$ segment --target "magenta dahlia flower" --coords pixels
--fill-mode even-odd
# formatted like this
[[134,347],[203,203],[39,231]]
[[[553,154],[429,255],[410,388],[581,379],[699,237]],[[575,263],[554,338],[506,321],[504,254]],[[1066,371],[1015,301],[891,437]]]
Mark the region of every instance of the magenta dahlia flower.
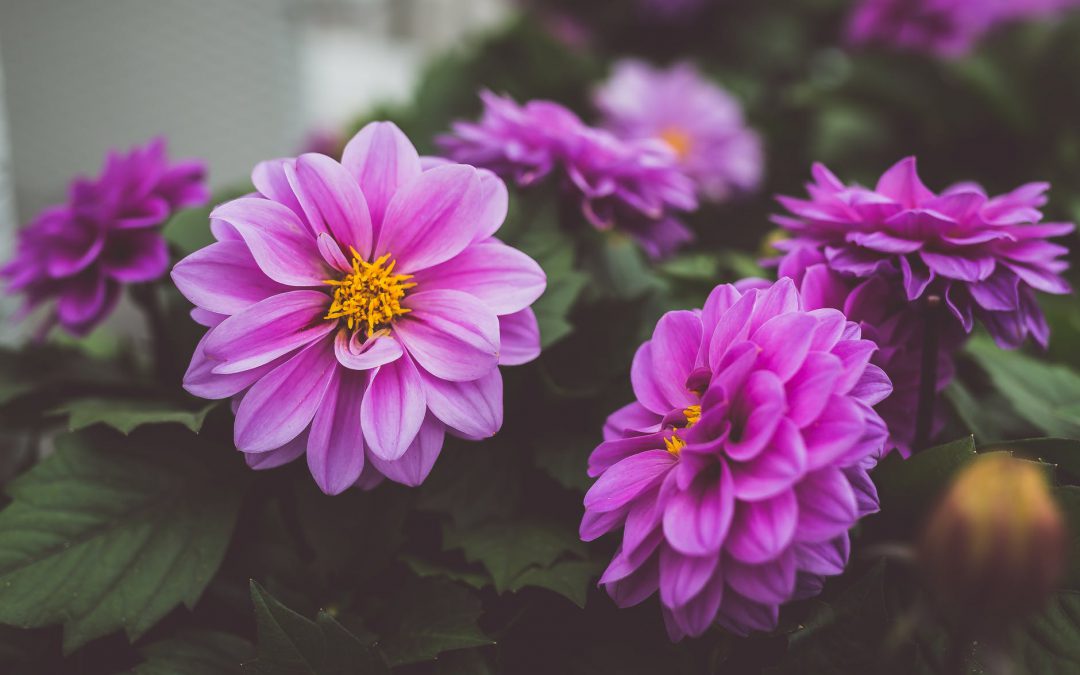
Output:
[[0,270],[7,283],[7,292],[24,294],[25,302],[20,315],[25,316],[46,302],[56,302],[44,324],[42,334],[57,323],[73,335],[85,335],[109,315],[117,303],[123,284],[153,281],[168,270],[168,249],[159,227],[178,209],[205,204],[209,196],[205,181],[205,166],[199,161],[186,161],[171,165],[167,161],[165,140],[158,138],[125,154],[115,151],[109,152],[99,178],[77,178],[70,184],[67,202],[46,209],[19,233],[15,257]]
[[855,44],[880,43],[907,50],[925,52],[946,57],[958,57],[969,53],[981,38],[1006,23],[1047,17],[1078,5],[1077,0],[862,0],[852,14],[848,29],[849,40]]
[[436,140],[450,159],[486,168],[525,187],[556,174],[568,193],[580,202],[584,215],[592,225],[602,230],[617,228],[634,237],[651,257],[665,256],[693,238],[690,232],[673,214],[697,208],[693,181],[680,170],[674,152],[661,140],[621,140],[608,131],[586,126],[577,115],[557,103],[537,100],[522,106],[508,98],[482,91],[485,110],[480,122],[456,122],[451,133]]
[[868,361],[877,347],[860,336],[860,328],[835,309],[805,310],[792,280],[784,279],[765,289],[738,290],[729,284],[715,288],[702,310],[670,312],[659,320],[652,338],[640,347],[632,363],[631,377],[636,401],[610,415],[604,428],[604,441],[589,457],[589,474],[599,478],[587,494],[580,536],[587,541],[622,526],[622,544],[600,582],[620,607],[636,605],[658,590],[669,635],[674,639],[702,634],[714,621],[738,634],[775,628],[780,604],[817,594],[826,576],[842,572],[849,552],[848,531],[859,518],[878,509],[876,491],[867,473],[881,455],[888,430],[872,407],[891,393],[888,377]]
[[1030,333],[1044,347],[1050,338],[1048,328],[1036,299],[1035,291],[1064,295],[1072,290],[1060,274],[1069,266],[1061,258],[1068,250],[1046,239],[1073,232],[1073,223],[1042,223],[1040,209],[1046,202],[1047,183],[1030,183],[1002,196],[990,197],[977,185],[969,183],[956,185],[936,195],[918,179],[915,158],[906,158],[885,172],[874,189],[845,185],[822,165],[813,167],[814,182],[808,185],[810,200],[780,197],[780,202],[793,215],[774,218],[794,236],[775,245],[785,254],[781,263],[785,274],[796,275],[801,267],[822,261],[831,269],[853,280],[881,275],[903,289],[905,301],[913,302],[932,294],[940,296],[965,333],[971,333],[976,318],[983,323],[1000,346],[1013,349],[1021,344]]
[[217,242],[178,262],[171,275],[180,291],[197,306],[192,316],[211,328],[198,345],[183,383],[188,392],[207,399],[237,398],[234,442],[255,468],[272,468],[305,454],[314,479],[327,494],[336,494],[355,484],[368,487],[384,477],[412,486],[421,483],[434,465],[447,431],[470,440],[494,435],[502,423],[502,380],[498,366],[526,363],[539,355],[539,325],[529,305],[545,291],[545,274],[531,258],[493,238],[508,211],[506,186],[494,174],[465,165],[443,164],[424,171],[414,146],[393,123],[372,123],[346,145],[341,163],[319,153],[261,163],[252,174],[257,194],[222,204],[210,216]]
[[760,137],[745,124],[740,103],[726,91],[706,78],[691,63],[681,63],[666,69],[658,69],[642,61],[629,59],[616,63],[612,76],[596,93],[596,105],[604,113],[604,125],[622,138],[659,139],[667,143],[675,153],[682,168],[697,184],[700,196],[711,201],[722,201],[735,192],[752,190],[760,184],[764,160]]

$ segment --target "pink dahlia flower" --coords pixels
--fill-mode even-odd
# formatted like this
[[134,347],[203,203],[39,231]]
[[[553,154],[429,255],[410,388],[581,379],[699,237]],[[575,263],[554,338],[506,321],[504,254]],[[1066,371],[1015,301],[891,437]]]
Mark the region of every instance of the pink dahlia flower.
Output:
[[659,139],[667,143],[675,153],[680,166],[696,183],[701,197],[714,201],[722,201],[734,193],[755,189],[761,181],[764,160],[760,137],[745,124],[740,103],[726,91],[704,77],[692,64],[684,63],[660,70],[639,60],[625,60],[616,64],[612,77],[596,92],[596,103],[605,116],[605,126],[622,138]]
[[272,468],[305,454],[312,476],[325,493],[336,494],[355,484],[370,486],[385,477],[411,486],[423,482],[440,453],[446,431],[471,440],[492,436],[502,424],[502,380],[498,366],[526,363],[539,355],[539,329],[530,305],[545,290],[545,274],[531,258],[493,238],[508,210],[506,186],[493,173],[450,163],[424,170],[412,144],[393,123],[372,123],[346,145],[341,163],[319,153],[258,164],[252,175],[257,194],[220,205],[210,216],[216,242],[179,262],[171,273],[178,289],[197,306],[192,316],[211,328],[198,345],[183,383],[188,392],[210,399],[237,397],[234,442],[255,468]]
[[1078,5],[1077,0],[862,0],[851,16],[848,31],[849,39],[856,44],[880,43],[907,50],[922,51],[946,57],[958,57],[969,53],[980,39],[999,26],[1013,22],[1047,17]]
[[849,555],[848,530],[863,516],[878,510],[876,491],[867,473],[881,455],[888,430],[872,407],[890,394],[889,378],[869,361],[877,346],[861,337],[859,328],[836,309],[805,310],[792,280],[786,278],[767,288],[741,292],[729,284],[715,288],[702,310],[670,312],[660,319],[651,339],[638,348],[630,374],[637,401],[611,414],[604,428],[604,442],[590,455],[589,474],[599,478],[587,494],[580,536],[587,541],[622,526],[622,544],[600,582],[620,607],[638,604],[657,590],[671,639],[701,635],[714,621],[738,634],[775,628],[780,604],[819,593],[824,577],[841,573]]
[[537,100],[522,106],[508,98],[483,91],[484,113],[479,122],[456,122],[452,133],[436,139],[450,159],[490,169],[524,187],[556,173],[565,188],[581,205],[582,211],[591,224],[600,229],[618,228],[634,237],[648,254],[657,258],[668,254],[693,238],[689,230],[672,214],[697,208],[693,181],[679,169],[676,156],[666,144],[657,140],[621,140],[606,130],[586,126],[577,115],[557,103]]
[[115,151],[109,152],[99,178],[77,178],[70,184],[67,202],[46,209],[19,233],[15,257],[0,272],[7,281],[7,292],[24,294],[23,317],[45,303],[56,301],[43,330],[57,323],[74,335],[85,335],[109,315],[117,303],[123,284],[153,281],[168,270],[168,249],[159,227],[178,209],[205,204],[209,194],[204,182],[205,166],[193,160],[169,166],[164,139],[158,138],[125,154]]
[[[1060,274],[1069,266],[1061,258],[1068,250],[1046,239],[1073,232],[1073,223],[1042,223],[1040,209],[1046,202],[1047,183],[1030,183],[1002,196],[990,197],[976,184],[958,184],[936,195],[918,179],[915,158],[906,158],[885,172],[874,189],[845,185],[822,165],[813,167],[814,182],[808,185],[810,200],[781,197],[777,198],[792,215],[775,217],[775,221],[794,235],[775,245],[785,253],[780,266],[792,276],[809,261],[823,260],[831,269],[852,280],[881,275],[903,289],[905,299],[910,303],[932,294],[940,296],[965,333],[971,333],[976,318],[983,323],[1000,346],[1013,349],[1021,344],[1029,333],[1044,347],[1049,340],[1049,330],[1036,300],[1035,291],[1064,295],[1072,290]],[[805,249],[821,252],[806,256]]]

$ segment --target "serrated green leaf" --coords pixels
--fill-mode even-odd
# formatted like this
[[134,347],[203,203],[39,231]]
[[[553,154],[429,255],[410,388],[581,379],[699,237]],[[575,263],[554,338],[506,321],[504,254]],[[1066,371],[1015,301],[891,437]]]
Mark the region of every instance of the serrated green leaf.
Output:
[[1021,456],[1043,460],[1057,466],[1072,475],[1074,480],[1080,480],[1080,440],[1059,438],[1037,438],[1012,441],[1004,441],[979,447],[981,452],[1000,451],[1011,451]]
[[370,647],[364,644],[328,614],[321,611],[316,621],[312,621],[288,608],[272,596],[253,579],[250,583],[251,596],[255,609],[258,644],[257,649],[258,658],[251,666],[251,670],[261,675],[348,675],[359,673],[376,675],[389,672],[379,655]]
[[445,550],[462,549],[468,561],[481,563],[491,574],[496,590],[500,593],[510,589],[516,578],[526,570],[533,567],[546,568],[567,553],[581,557],[585,557],[585,548],[574,530],[551,523],[535,521],[515,521],[506,523],[494,523],[471,528],[449,527],[444,528],[444,546]]
[[488,575],[482,572],[456,569],[421,559],[415,556],[407,555],[401,557],[401,561],[405,563],[413,573],[422,578],[441,577],[463,583],[475,589],[480,589],[490,585],[491,581]]
[[1010,402],[1021,416],[1037,428],[1052,436],[1080,437],[1080,425],[1073,415],[1075,406],[1080,399],[1080,375],[1065,366],[1052,364],[1027,356],[1021,352],[1000,350],[988,337],[976,337],[968,344],[967,351],[990,376],[996,389]]
[[197,410],[184,409],[174,403],[162,401],[100,398],[86,398],[68,402],[54,409],[54,413],[68,415],[69,431],[77,431],[98,424],[104,424],[128,435],[140,426],[154,424],[181,424],[196,434],[200,431],[208,413],[216,407],[216,402],[204,406]]
[[467,589],[451,582],[434,579],[417,579],[410,583],[392,599],[380,633],[383,637],[380,646],[391,666],[429,661],[446,651],[485,646],[494,643],[480,629],[477,622],[482,612],[481,602]]
[[942,491],[959,468],[975,457],[974,437],[969,436],[947,444],[924,450],[905,460],[897,453],[889,454],[870,474],[878,490],[882,516],[904,521],[911,527],[916,526],[922,514],[933,505],[938,494]]
[[555,439],[545,439],[537,448],[533,455],[535,464],[563,487],[585,493],[593,482],[587,473],[587,459],[593,448],[590,441],[584,436],[566,436]]
[[147,645],[139,650],[145,661],[135,667],[132,675],[239,675],[243,672],[242,664],[252,658],[254,653],[252,645],[244,639],[231,634],[206,631],[190,631]]
[[192,608],[222,561],[237,516],[247,473],[235,473],[236,458],[220,448],[200,449],[192,436],[188,447],[143,434],[126,440],[118,437],[107,448],[89,443],[90,436],[74,435],[60,439],[58,452],[7,487],[13,501],[0,515],[0,621],[29,628],[64,622],[64,649],[69,652],[92,639],[121,628],[134,640],[181,602]]
[[547,567],[530,567],[519,574],[509,583],[509,590],[517,591],[527,587],[536,587],[551,590],[565,597],[579,607],[584,609],[589,588],[592,587],[604,568],[592,561],[572,560],[561,560]]
[[1063,592],[1056,595],[1042,613],[1027,622],[1025,626],[1014,633],[1013,640],[1017,668],[1021,675],[1069,675],[1080,671],[1080,592]]

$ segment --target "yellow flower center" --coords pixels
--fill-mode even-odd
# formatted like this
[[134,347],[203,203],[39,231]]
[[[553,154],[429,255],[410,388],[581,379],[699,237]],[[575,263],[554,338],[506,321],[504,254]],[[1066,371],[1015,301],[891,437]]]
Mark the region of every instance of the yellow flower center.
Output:
[[352,271],[341,280],[325,280],[324,283],[335,287],[333,301],[324,319],[335,320],[346,317],[349,330],[363,326],[368,337],[397,317],[412,311],[400,305],[408,289],[415,287],[415,283],[408,282],[412,275],[392,273],[396,264],[389,252],[372,262],[365,261],[354,248],[349,247],[352,254]]
[[659,134],[660,138],[670,146],[679,160],[685,159],[691,148],[692,141],[690,135],[681,129],[676,127],[672,127],[664,130]]
[[[665,439],[665,444],[667,451],[673,455],[678,456],[682,448],[686,446],[686,442],[674,431],[671,436]],[[701,407],[698,403],[685,408],[683,412],[686,419],[686,423],[683,428],[690,428],[700,420],[701,416]]]

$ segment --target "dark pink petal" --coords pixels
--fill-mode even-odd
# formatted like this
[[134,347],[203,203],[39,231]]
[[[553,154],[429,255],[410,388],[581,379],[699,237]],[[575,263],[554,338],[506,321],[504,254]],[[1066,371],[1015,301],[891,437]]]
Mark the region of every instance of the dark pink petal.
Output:
[[840,359],[843,365],[843,373],[840,380],[837,384],[836,392],[841,394],[849,392],[859,381],[866,366],[877,349],[877,345],[869,340],[846,340],[838,343],[832,350],[832,354]]
[[622,550],[630,557],[643,555],[658,545],[653,541],[662,537],[662,521],[664,496],[671,489],[672,475],[670,471],[659,487],[655,487],[632,502],[626,511],[622,545]]
[[668,546],[661,546],[659,559],[660,573],[659,589],[661,601],[669,608],[683,607],[696,596],[700,594],[718,567],[719,559],[718,555],[690,556],[678,552]]
[[160,277],[167,271],[169,263],[168,247],[164,238],[157,230],[133,230],[111,233],[100,260],[101,268],[107,276],[122,283],[137,283],[155,280]]
[[499,321],[495,314],[480,301],[465,293],[447,290],[421,291],[407,296],[403,304],[413,311],[396,321],[393,332],[417,363],[434,376],[451,381],[472,381],[497,367],[500,348]]
[[621,608],[627,608],[639,604],[656,592],[659,583],[658,556],[654,556],[627,577],[605,584],[607,591],[617,606]]
[[807,356],[819,322],[813,317],[805,313],[792,313],[776,316],[768,320],[756,331],[752,334],[751,339],[762,350],[756,363],[760,366],[772,371],[782,382],[786,382],[799,370]]
[[588,473],[592,478],[598,476],[613,465],[631,456],[646,451],[664,448],[664,439],[670,432],[657,432],[643,435],[635,435],[624,438],[616,438],[602,443],[594,449],[589,458]]
[[696,313],[688,311],[673,311],[665,314],[657,324],[650,343],[652,363],[651,375],[663,399],[670,404],[668,409],[675,408],[683,408],[696,402],[696,397],[687,389],[686,384],[690,374],[694,368],[697,354],[701,343],[701,322]]
[[312,420],[307,448],[307,460],[309,469],[316,483],[325,494],[332,495],[339,494],[354,484],[363,470],[365,450],[361,428],[360,410],[367,384],[367,374],[340,368],[335,368],[333,377],[322,402]]
[[702,326],[702,334],[703,338],[695,362],[695,366],[702,366],[708,364],[709,347],[713,333],[721,317],[738,301],[742,294],[731,284],[723,284],[715,287],[706,300],[704,304],[700,318]]
[[770,499],[754,502],[737,502],[725,549],[736,559],[747,564],[759,564],[773,560],[780,556],[793,540],[799,517],[799,508],[794,491],[786,491]]
[[414,273],[453,258],[474,241],[478,234],[478,223],[488,206],[475,168],[464,165],[447,165],[424,172],[404,186],[395,194],[388,207],[375,249],[375,257],[388,253],[398,261],[398,269],[403,272]]
[[460,436],[473,440],[480,440],[491,437],[501,428],[503,420],[503,383],[500,371],[496,368],[477,380],[466,382],[450,382],[437,378],[422,370],[420,374],[425,390],[427,405],[432,414]]
[[[703,590],[683,607],[676,608],[662,607],[669,634],[675,641],[685,635],[694,636],[700,636],[712,625],[718,614],[725,593],[725,575],[716,572],[709,580]],[[677,631],[672,631],[671,622],[676,625]]]
[[391,462],[401,457],[412,443],[424,421],[426,410],[426,399],[424,383],[411,359],[404,357],[393,362],[380,366],[372,376],[361,407],[361,418],[364,437],[373,455]]
[[354,177],[340,164],[329,157],[318,153],[310,153],[299,156],[295,163],[295,169],[286,166],[286,171],[298,200],[314,233],[329,233],[346,250],[353,247],[365,260],[370,257],[373,239],[371,219],[366,201]]
[[914,300],[922,296],[922,295],[930,283],[935,277],[935,273],[931,270],[920,267],[913,267],[907,257],[900,257],[900,266],[904,283],[904,287],[908,300]]
[[282,466],[295,460],[306,451],[308,438],[308,431],[306,430],[298,436],[281,447],[273,450],[259,453],[244,453],[245,462],[252,470],[268,470]]
[[995,259],[989,256],[982,256],[970,258],[961,253],[953,255],[922,250],[918,255],[934,273],[947,278],[973,282],[987,279],[995,271]]
[[584,504],[586,509],[601,512],[611,511],[621,508],[644,491],[659,483],[678,460],[665,450],[650,450],[630,456],[615,464],[605,471],[589,490],[585,497]]
[[400,187],[421,174],[420,160],[415,148],[397,126],[389,122],[373,122],[364,127],[343,149],[342,164],[356,180],[362,191],[368,206],[376,234],[382,224],[386,210],[392,198]]
[[726,582],[737,592],[751,601],[769,605],[783,604],[790,600],[795,590],[797,565],[794,550],[790,547],[775,559],[761,564],[753,565],[740,562],[734,559],[727,561],[724,569]]
[[723,315],[709,339],[708,364],[715,372],[731,346],[746,339],[750,331],[750,320],[759,299],[759,292],[751,289],[735,302]]
[[271,296],[228,318],[208,333],[205,345],[206,355],[222,363],[213,369],[215,373],[223,374],[236,373],[259,366],[327,335],[335,328],[336,321],[327,321],[323,317],[328,307],[329,298],[323,293],[317,291],[299,290]]
[[849,292],[847,286],[839,275],[835,273],[824,264],[815,264],[806,269],[800,287],[800,291],[805,308],[810,310],[822,308],[841,308]]
[[810,473],[800,482],[795,491],[799,505],[798,511],[799,516],[796,539],[801,542],[824,542],[846,533],[854,524],[858,517],[856,499],[849,482],[843,472],[836,468],[829,467]]
[[904,239],[879,231],[866,233],[856,231],[848,234],[845,240],[858,245],[882,253],[903,254],[917,251],[925,244],[921,241]]
[[816,422],[801,431],[808,451],[808,469],[813,470],[829,466],[846,453],[860,440],[866,426],[863,413],[859,406],[848,397],[833,395]]
[[843,366],[839,358],[831,354],[819,352],[810,353],[799,371],[786,385],[786,396],[789,408],[787,416],[797,427],[802,428],[807,426],[817,419],[827,403],[830,395],[835,391],[842,375]]
[[797,311],[801,309],[800,299],[793,281],[787,277],[779,280],[765,291],[759,294],[749,325],[749,331],[751,335],[768,320],[779,315]]
[[899,202],[906,208],[914,208],[929,200],[934,199],[936,195],[925,186],[918,177],[915,157],[909,157],[900,161],[884,173],[876,185],[875,190]]
[[446,289],[467,292],[483,302],[498,315],[512,314],[528,307],[543,293],[546,285],[546,276],[538,264],[524,253],[493,239],[488,239],[469,246],[450,260],[418,272],[413,280],[425,291],[440,289]]
[[1007,261],[1003,263],[1025,282],[1037,290],[1053,294],[1066,294],[1071,292],[1071,286],[1056,272],[1043,266],[1026,265],[1018,263],[1011,263]]
[[858,382],[847,394],[869,405],[875,405],[888,397],[893,392],[893,387],[889,377],[882,369],[875,365],[868,364]]
[[527,363],[537,358],[541,351],[539,325],[535,314],[531,308],[527,308],[512,314],[503,315],[498,317],[500,332],[500,342],[499,365],[507,365],[512,366]]
[[373,453],[369,457],[369,461],[390,480],[411,487],[419,486],[429,474],[442,449],[446,428],[430,414],[424,421],[411,444],[398,460],[388,461]]
[[222,241],[210,245],[191,254],[175,265],[171,276],[179,291],[189,300],[198,307],[221,314],[235,314],[273,295],[289,291],[288,287],[273,281],[263,273],[245,245],[239,241]]
[[107,280],[94,270],[90,270],[77,279],[70,282],[61,291],[57,305],[57,312],[60,319],[65,325],[75,325],[91,322],[102,315],[102,310],[106,306],[107,290]]
[[610,415],[606,420],[603,431],[605,441],[616,440],[627,435],[636,435],[647,432],[656,432],[659,428],[661,417],[654,413],[635,401],[621,408]]
[[210,216],[227,223],[242,237],[259,266],[268,277],[280,283],[291,286],[321,286],[323,281],[337,276],[325,263],[318,251],[315,238],[289,208],[268,200],[252,198],[241,198],[218,206]]
[[959,222],[965,222],[977,214],[982,207],[987,201],[987,196],[980,191],[972,189],[951,191],[938,197],[929,200],[924,204],[925,208],[939,212]]
[[646,341],[637,350],[631,365],[631,380],[635,396],[646,408],[659,415],[664,415],[674,408],[667,400],[656,377],[653,362],[651,341]]
[[216,326],[222,322],[229,315],[215,313],[198,307],[191,309],[190,315],[193,321],[205,327],[211,328]]
[[735,426],[725,448],[728,455],[738,461],[748,461],[753,458],[765,448],[771,439],[786,408],[784,386],[775,375],[769,371],[761,370],[753,373],[748,379],[738,406],[738,413],[733,422]]
[[757,603],[729,589],[724,596],[718,616],[718,623],[727,630],[738,636],[746,636],[753,632],[768,632],[775,629],[779,618],[779,607],[775,604]]
[[505,182],[491,171],[484,169],[478,169],[478,176],[480,181],[481,199],[486,206],[478,220],[478,231],[475,241],[480,241],[494,235],[505,221],[508,209],[508,192]]
[[851,486],[855,496],[859,518],[878,512],[880,508],[878,493],[875,485],[865,469],[860,467],[851,467],[842,469]]
[[734,488],[730,470],[723,463],[717,476],[699,475],[686,490],[675,491],[670,497],[663,514],[663,530],[668,543],[678,551],[687,555],[715,555],[725,543],[735,510]]
[[732,462],[731,467],[736,498],[742,500],[759,500],[768,498],[791,488],[804,474],[807,464],[807,454],[805,445],[798,429],[791,421],[785,418],[780,423],[767,451],[762,452],[748,462],[740,463]]
[[317,246],[320,254],[327,265],[332,268],[346,274],[351,273],[351,267],[350,258],[346,257],[341,248],[331,235],[325,232],[320,232],[317,237]]
[[1017,276],[1006,270],[1001,270],[982,282],[969,283],[967,287],[973,298],[983,309],[994,311],[1015,311],[1019,306],[1019,280]]
[[346,368],[359,371],[369,370],[397,360],[402,356],[403,350],[400,344],[392,336],[384,334],[377,334],[365,339],[361,332],[356,331],[351,334],[346,328],[340,328],[335,336],[334,344],[336,357],[339,363]]
[[201,398],[217,400],[231,397],[246,389],[286,360],[280,358],[261,366],[245,371],[233,374],[216,374],[212,370],[221,363],[205,356],[205,345],[209,332],[197,344],[189,366],[183,378],[183,386],[186,391]]
[[591,542],[622,524],[626,514],[624,509],[608,512],[602,512],[586,511],[579,528],[579,536],[582,541]]
[[604,585],[626,578],[648,563],[650,559],[655,560],[657,556],[653,555],[663,540],[662,533],[657,530],[649,536],[634,550],[629,550],[623,545],[619,546],[609,565],[600,577],[599,584]]
[[848,560],[850,545],[847,533],[827,542],[813,543],[799,543],[793,547],[796,554],[799,569],[810,573],[824,575],[836,575],[843,572]]
[[255,383],[245,395],[236,413],[234,429],[234,443],[242,452],[264,452],[280,447],[300,434],[310,423],[323,398],[337,364],[333,356],[331,340],[325,339],[313,343]]

